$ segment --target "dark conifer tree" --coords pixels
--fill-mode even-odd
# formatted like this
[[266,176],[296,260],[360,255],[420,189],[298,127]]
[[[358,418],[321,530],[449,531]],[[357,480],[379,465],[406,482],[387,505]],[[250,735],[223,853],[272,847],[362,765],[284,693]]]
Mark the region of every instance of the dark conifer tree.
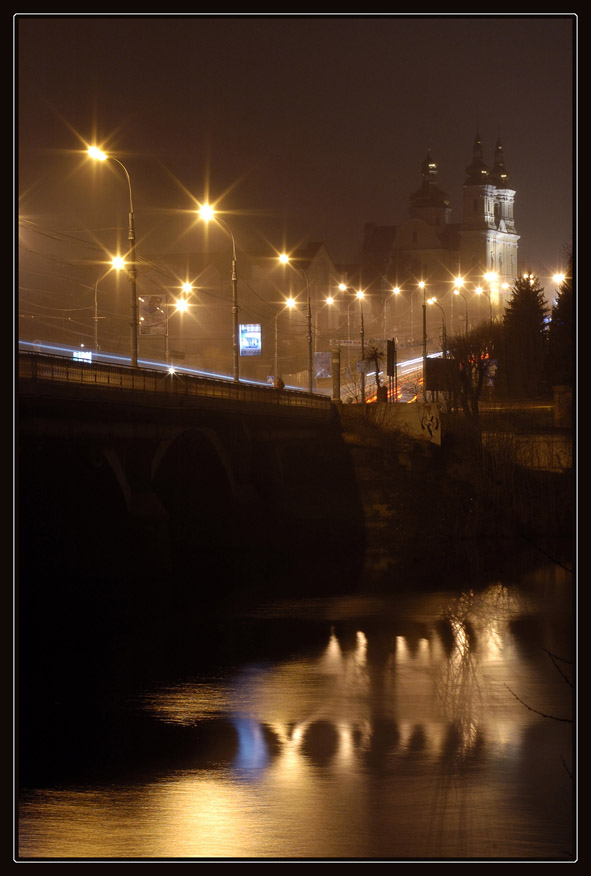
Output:
[[544,295],[544,290],[539,281],[532,273],[528,272],[516,280],[511,297],[506,305],[503,323],[504,327],[504,347],[507,387],[508,393],[515,397],[533,397],[544,390],[544,372],[547,353],[547,322],[548,309]]
[[559,293],[552,310],[549,332],[549,352],[547,366],[547,375],[548,381],[552,386],[563,385],[573,385],[574,371],[574,314],[573,291],[572,253],[568,261],[565,277],[559,288]]

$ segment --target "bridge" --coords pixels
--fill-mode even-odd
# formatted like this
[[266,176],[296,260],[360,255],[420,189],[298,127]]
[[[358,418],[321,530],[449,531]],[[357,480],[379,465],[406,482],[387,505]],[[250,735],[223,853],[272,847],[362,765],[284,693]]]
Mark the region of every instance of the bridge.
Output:
[[159,588],[163,579],[181,582],[187,592],[211,590],[212,582],[251,580],[253,567],[262,583],[291,565],[296,579],[299,559],[318,554],[317,567],[338,565],[340,556],[360,560],[363,544],[361,505],[337,410],[327,396],[157,370],[75,360],[30,352],[18,353],[18,551],[21,574],[30,579],[68,579],[70,589],[78,582],[117,592],[117,581],[134,582],[136,593]]

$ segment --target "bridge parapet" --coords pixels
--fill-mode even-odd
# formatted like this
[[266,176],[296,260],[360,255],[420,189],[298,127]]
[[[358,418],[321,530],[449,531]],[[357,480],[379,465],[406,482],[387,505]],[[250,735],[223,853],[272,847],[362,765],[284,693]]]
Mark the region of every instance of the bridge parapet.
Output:
[[245,383],[238,384],[218,378],[196,376],[182,372],[173,372],[142,368],[132,369],[128,367],[99,362],[87,362],[43,354],[19,351],[18,364],[19,381],[32,381],[37,384],[45,382],[55,385],[73,384],[80,386],[134,391],[175,398],[216,399],[220,401],[243,402],[275,408],[295,408],[311,410],[332,415],[332,403],[329,397],[309,393]]

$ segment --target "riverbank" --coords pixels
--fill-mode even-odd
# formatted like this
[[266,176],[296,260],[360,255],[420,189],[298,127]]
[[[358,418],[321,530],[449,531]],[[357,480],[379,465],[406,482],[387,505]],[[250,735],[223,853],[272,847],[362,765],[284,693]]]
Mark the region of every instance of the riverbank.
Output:
[[344,416],[342,433],[351,455],[363,509],[366,537],[365,562],[362,577],[362,587],[432,586],[434,580],[456,576],[478,579],[506,565],[508,555],[514,565],[522,554],[528,564],[533,551],[571,569],[574,557],[574,484],[572,471],[562,473],[528,470],[509,457],[502,464],[483,449],[480,436],[463,417],[450,415],[442,419],[443,435],[440,445],[411,438],[401,432],[383,430],[372,418]]

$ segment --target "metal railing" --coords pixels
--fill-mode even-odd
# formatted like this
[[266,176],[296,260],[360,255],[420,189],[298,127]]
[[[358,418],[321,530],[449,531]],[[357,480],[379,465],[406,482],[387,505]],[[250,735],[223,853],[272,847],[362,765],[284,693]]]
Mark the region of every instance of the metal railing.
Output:
[[291,390],[279,390],[272,387],[260,386],[244,383],[237,384],[221,379],[195,376],[185,373],[142,368],[132,368],[99,362],[86,362],[58,356],[29,352],[18,352],[18,380],[44,381],[60,384],[72,384],[178,396],[211,398],[265,405],[295,407],[330,412],[332,403],[329,397]]

